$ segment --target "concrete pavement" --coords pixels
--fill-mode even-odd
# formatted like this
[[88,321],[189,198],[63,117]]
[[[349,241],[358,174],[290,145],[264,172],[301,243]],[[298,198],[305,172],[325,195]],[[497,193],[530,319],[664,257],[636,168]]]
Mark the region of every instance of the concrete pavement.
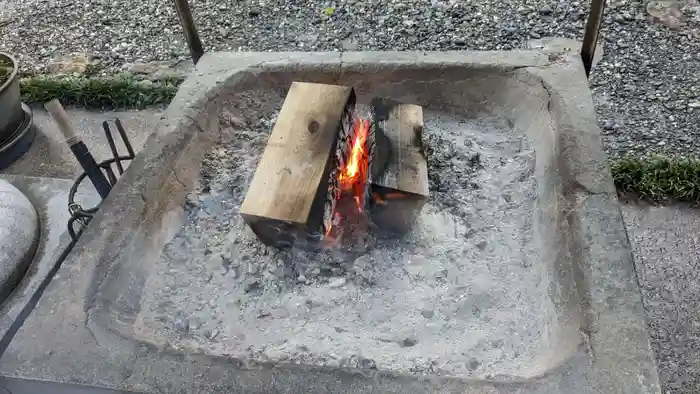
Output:
[[667,394],[696,393],[700,390],[700,316],[700,210],[685,205],[657,206],[629,203],[621,206],[633,250],[635,265],[641,288],[651,341],[658,361],[660,380]]

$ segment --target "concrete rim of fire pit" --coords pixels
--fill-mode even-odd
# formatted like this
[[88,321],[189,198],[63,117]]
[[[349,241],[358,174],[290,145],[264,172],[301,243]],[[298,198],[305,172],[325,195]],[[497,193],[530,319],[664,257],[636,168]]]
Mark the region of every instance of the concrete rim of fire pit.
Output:
[[[205,55],[169,107],[163,120],[108,198],[32,314],[0,360],[0,371],[5,375],[106,386],[119,389],[152,392],[370,392],[401,393],[451,392],[484,393],[515,391],[523,393],[597,392],[660,393],[657,373],[649,341],[629,245],[595,119],[592,100],[579,58],[572,54],[532,51],[517,52],[265,53],[212,53]],[[189,352],[135,338],[131,331],[133,308],[139,308],[139,298],[127,293],[138,293],[143,286],[143,273],[125,266],[119,256],[136,242],[141,225],[157,225],[151,220],[169,221],[160,198],[175,192],[182,193],[190,161],[204,153],[192,150],[196,139],[217,138],[219,92],[252,83],[258,74],[293,73],[300,80],[314,81],[319,73],[338,80],[346,73],[401,72],[405,70],[424,69],[447,74],[462,70],[520,75],[539,80],[549,99],[543,110],[549,112],[559,134],[553,162],[568,202],[566,217],[573,236],[571,248],[575,254],[573,274],[582,311],[577,350],[536,378],[515,380],[503,375],[477,381],[454,378],[401,376],[388,372],[276,364],[253,364],[246,361]],[[144,254],[143,261],[158,257]]]

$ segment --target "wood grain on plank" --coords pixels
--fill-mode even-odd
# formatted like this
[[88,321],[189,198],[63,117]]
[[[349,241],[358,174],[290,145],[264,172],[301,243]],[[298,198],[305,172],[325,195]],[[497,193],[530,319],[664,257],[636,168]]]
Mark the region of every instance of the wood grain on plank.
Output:
[[[241,208],[241,214],[255,232],[260,220],[270,220],[296,224],[302,227],[316,226],[318,215],[322,215],[322,203],[318,201],[325,198],[341,120],[349,107],[354,106],[355,95],[351,87],[295,82],[291,86],[255,173]],[[319,203],[321,212],[312,212],[319,209]]]

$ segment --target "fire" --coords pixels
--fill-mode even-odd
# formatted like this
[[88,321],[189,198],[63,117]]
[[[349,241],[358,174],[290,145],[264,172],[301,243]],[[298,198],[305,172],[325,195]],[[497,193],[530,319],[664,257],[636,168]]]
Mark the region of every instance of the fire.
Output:
[[330,211],[330,215],[325,218],[325,242],[327,247],[338,246],[345,238],[352,239],[358,234],[363,234],[366,223],[364,208],[368,197],[369,175],[372,151],[371,121],[355,115],[351,126],[350,141],[342,140],[348,145],[343,147],[342,152],[347,152],[345,157],[341,159],[335,177],[337,188],[334,192],[334,198]]
[[354,138],[351,143],[350,153],[346,165],[339,172],[338,179],[342,193],[351,193],[360,213],[362,211],[363,203],[362,198],[365,192],[365,184],[367,180],[369,162],[366,142],[370,131],[370,121],[366,119],[357,118],[353,125],[354,131]]
[[330,248],[340,242],[346,229],[340,223],[353,223],[351,227],[356,227],[363,222],[364,212],[369,175],[370,157],[372,153],[368,146],[371,124],[370,120],[355,116],[352,126],[351,139],[348,143],[347,157],[343,158],[342,164],[338,169],[336,177],[338,188],[333,204],[330,222],[326,224],[325,241]]

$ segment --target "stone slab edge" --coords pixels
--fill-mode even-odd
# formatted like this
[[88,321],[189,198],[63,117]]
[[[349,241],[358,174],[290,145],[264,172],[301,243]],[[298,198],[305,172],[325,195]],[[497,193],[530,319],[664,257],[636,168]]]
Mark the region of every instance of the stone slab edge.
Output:
[[[501,392],[524,393],[596,392],[617,393],[660,393],[658,378],[649,343],[629,245],[595,119],[592,100],[578,57],[533,50],[506,52],[376,52],[341,53],[207,53],[183,85],[154,132],[99,211],[41,301],[0,361],[1,375],[77,383],[148,392],[269,393],[281,392],[392,393],[454,392],[480,394]],[[243,365],[230,359],[182,352],[169,348],[159,348],[127,338],[91,322],[96,316],[88,316],[86,307],[94,297],[95,288],[108,274],[122,249],[127,247],[144,217],[148,205],[158,204],[159,194],[173,172],[162,170],[174,168],[197,129],[217,128],[217,92],[235,87],[242,74],[276,71],[312,73],[316,70],[364,72],[385,68],[439,68],[443,67],[481,68],[530,73],[539,76],[550,95],[550,107],[560,132],[562,150],[560,158],[570,207],[569,222],[574,236],[571,241],[580,255],[576,269],[577,283],[587,319],[581,331],[588,347],[562,366],[540,378],[523,381],[471,381],[449,378],[399,376],[391,373],[288,365]],[[58,321],[53,312],[60,311],[62,318]]]
[[530,73],[538,76],[550,96],[549,110],[559,132],[559,168],[562,173],[564,193],[569,205],[568,221],[574,266],[574,276],[584,316],[581,332],[592,360],[591,375],[601,393],[661,393],[657,368],[648,333],[639,284],[633,262],[632,251],[622,217],[619,203],[595,115],[594,105],[579,55],[569,52],[560,56],[569,59],[559,67],[529,68]]

